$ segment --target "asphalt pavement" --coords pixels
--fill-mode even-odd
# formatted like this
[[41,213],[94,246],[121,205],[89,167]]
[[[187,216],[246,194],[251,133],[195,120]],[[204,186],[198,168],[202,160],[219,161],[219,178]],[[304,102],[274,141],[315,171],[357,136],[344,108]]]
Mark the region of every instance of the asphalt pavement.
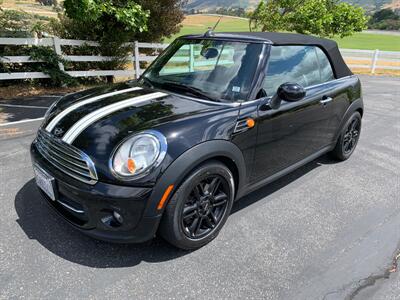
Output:
[[310,163],[291,174],[245,197],[235,204],[231,215],[218,238],[208,245],[196,251],[188,252],[177,250],[159,238],[147,243],[138,245],[119,245],[97,241],[83,235],[61,220],[42,200],[35,185],[29,155],[29,147],[41,120],[31,121],[43,116],[45,109],[24,106],[48,107],[55,98],[44,97],[0,102],[0,299],[26,298],[31,299],[162,299],[166,298],[233,299],[400,299],[400,280],[397,264],[400,247],[400,78],[362,76],[365,106],[361,137],[356,151],[347,162],[337,163],[326,155]]

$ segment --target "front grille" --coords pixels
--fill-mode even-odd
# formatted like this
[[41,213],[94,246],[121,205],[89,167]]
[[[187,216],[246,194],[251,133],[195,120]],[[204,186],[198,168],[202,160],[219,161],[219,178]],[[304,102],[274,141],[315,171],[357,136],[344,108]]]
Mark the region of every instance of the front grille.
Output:
[[95,184],[98,179],[95,167],[91,159],[84,153],[78,149],[64,142],[48,133],[43,130],[39,130],[35,145],[40,154],[55,167],[59,169],[59,170],[76,179],[89,184]]

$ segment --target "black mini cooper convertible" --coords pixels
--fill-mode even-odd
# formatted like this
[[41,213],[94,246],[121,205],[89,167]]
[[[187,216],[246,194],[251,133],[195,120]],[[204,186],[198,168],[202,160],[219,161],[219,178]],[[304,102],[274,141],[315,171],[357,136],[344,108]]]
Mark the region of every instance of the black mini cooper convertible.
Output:
[[37,184],[48,203],[68,221],[83,232],[99,239],[117,242],[139,242],[151,239],[157,233],[178,248],[191,249],[201,247],[215,238],[228,218],[233,201],[330,151],[337,160],[346,160],[353,152],[359,139],[363,106],[360,81],[346,66],[335,42],[304,35],[280,33],[208,33],[201,35],[191,35],[178,38],[148,67],[139,80],[88,90],[63,97],[50,107],[31,149],[31,153]]

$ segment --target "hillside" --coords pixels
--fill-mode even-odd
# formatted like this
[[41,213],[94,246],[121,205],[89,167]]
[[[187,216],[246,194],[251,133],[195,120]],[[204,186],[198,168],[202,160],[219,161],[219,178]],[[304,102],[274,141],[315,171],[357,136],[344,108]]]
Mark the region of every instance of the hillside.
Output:
[[390,4],[385,5],[385,8],[400,9],[400,0],[395,0]]
[[214,8],[225,7],[242,7],[250,9],[256,7],[259,2],[259,0],[188,0],[188,4],[186,6],[187,9],[205,10],[216,9]]
[[[188,0],[186,7],[186,9],[192,9],[206,11],[214,9],[221,7],[242,7],[250,10],[254,8],[259,2],[259,0]],[[375,10],[380,9],[384,7],[400,7],[400,0],[342,0],[349,3],[359,5],[363,7],[368,10]]]

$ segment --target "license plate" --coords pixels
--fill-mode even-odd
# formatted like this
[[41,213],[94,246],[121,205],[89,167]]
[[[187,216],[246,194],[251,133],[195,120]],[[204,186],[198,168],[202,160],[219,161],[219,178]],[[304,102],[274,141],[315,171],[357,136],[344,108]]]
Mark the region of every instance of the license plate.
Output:
[[53,182],[54,184],[54,178],[52,177],[43,170],[40,168],[36,166],[34,166],[35,179],[38,186],[41,190],[42,190],[54,201],[56,200]]

